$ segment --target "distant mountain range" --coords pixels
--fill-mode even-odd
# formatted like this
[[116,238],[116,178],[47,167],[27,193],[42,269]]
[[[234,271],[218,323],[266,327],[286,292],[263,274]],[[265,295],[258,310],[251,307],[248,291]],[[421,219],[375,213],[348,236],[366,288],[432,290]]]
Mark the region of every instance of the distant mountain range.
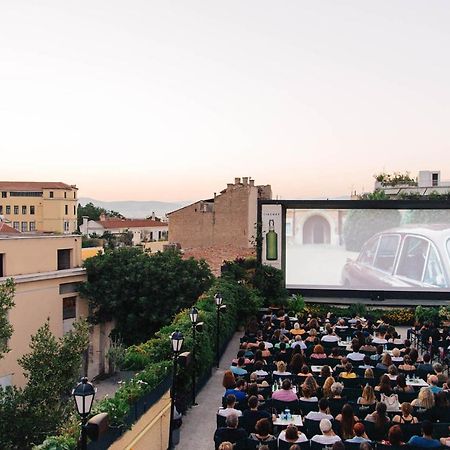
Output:
[[91,202],[96,206],[110,210],[117,211],[127,218],[144,218],[149,216],[154,212],[157,217],[162,218],[168,213],[191,203],[190,201],[185,201],[174,203],[170,202],[150,201],[103,201],[85,197],[79,198],[79,203],[83,206]]

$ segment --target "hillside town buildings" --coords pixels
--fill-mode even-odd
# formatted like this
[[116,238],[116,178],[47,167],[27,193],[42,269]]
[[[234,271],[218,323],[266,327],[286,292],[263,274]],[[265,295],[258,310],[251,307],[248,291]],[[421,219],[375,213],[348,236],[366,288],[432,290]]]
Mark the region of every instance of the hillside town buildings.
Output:
[[99,221],[90,220],[86,217],[83,217],[83,222],[80,226],[80,231],[83,235],[88,236],[95,235],[101,237],[105,232],[109,232],[114,235],[120,235],[128,232],[132,232],[132,239],[133,245],[138,245],[149,242],[167,241],[168,231],[168,223],[153,219],[123,219],[109,218],[102,216]]
[[75,232],[77,228],[77,187],[60,182],[36,182],[0,181],[0,216],[12,227],[21,232],[49,232],[67,234]]
[[[26,382],[21,368],[17,362],[18,358],[29,352],[30,337],[49,319],[50,331],[59,339],[64,333],[70,330],[75,319],[88,316],[88,303],[78,293],[78,285],[86,279],[85,271],[82,267],[81,254],[81,236],[74,235],[38,234],[23,234],[0,222],[0,283],[11,277],[16,284],[15,305],[9,312],[9,319],[14,331],[8,343],[10,350],[0,361],[0,386],[10,385],[23,386]],[[107,362],[106,356],[109,346],[109,334],[112,328],[111,324],[91,326],[89,351],[85,359],[84,369],[88,376],[92,378],[105,371]]]

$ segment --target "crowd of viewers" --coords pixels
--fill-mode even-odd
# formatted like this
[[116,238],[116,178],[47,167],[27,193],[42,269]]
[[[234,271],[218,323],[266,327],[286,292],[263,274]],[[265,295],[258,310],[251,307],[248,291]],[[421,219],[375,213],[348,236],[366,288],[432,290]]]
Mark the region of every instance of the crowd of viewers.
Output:
[[[217,429],[214,436],[216,449],[223,450],[256,449],[277,449],[302,450],[306,448],[329,448],[335,450],[353,448],[368,450],[378,447],[395,449],[405,445],[411,448],[438,448],[450,445],[449,429],[450,417],[448,378],[441,363],[434,362],[432,345],[420,351],[407,339],[402,338],[392,326],[356,316],[349,318],[335,318],[330,314],[323,318],[308,316],[305,320],[288,317],[282,309],[259,320],[252,318],[248,323],[237,354],[223,378],[224,395],[217,416]],[[431,331],[429,325],[414,334],[420,338],[420,332],[426,328],[427,337]]]

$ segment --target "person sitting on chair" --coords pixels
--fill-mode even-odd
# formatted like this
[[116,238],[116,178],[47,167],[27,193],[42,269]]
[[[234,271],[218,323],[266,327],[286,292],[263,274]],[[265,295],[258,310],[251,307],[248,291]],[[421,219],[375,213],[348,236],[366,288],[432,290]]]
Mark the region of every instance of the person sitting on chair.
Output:
[[406,382],[406,378],[404,374],[400,373],[397,377],[396,382],[398,383],[397,384],[394,388],[395,393],[396,392],[403,392],[410,393],[414,392],[414,388],[412,386],[408,386]]
[[245,364],[245,357],[240,357],[237,362],[237,366],[230,366],[230,370],[232,371],[234,375],[241,376],[245,375],[247,374],[247,370],[244,368]]
[[370,442],[370,440],[366,434],[364,424],[360,422],[358,422],[354,424],[353,429],[354,437],[348,439],[347,438],[345,442],[351,443],[355,443]]
[[404,445],[403,436],[403,434],[400,426],[398,425],[393,425],[389,430],[388,434],[388,438],[387,440],[383,440],[380,442],[384,445],[387,445],[397,447]]
[[248,401],[249,409],[244,410],[243,417],[246,425],[246,429],[250,432],[255,432],[255,426],[258,421],[263,418],[270,419],[270,413],[264,409],[258,410],[258,398],[255,396],[251,396]]
[[353,351],[347,355],[347,358],[353,362],[356,362],[363,361],[365,356],[364,353],[360,353],[360,345],[358,340],[354,339],[352,342],[352,349]]
[[281,401],[288,402],[294,401],[298,399],[296,394],[293,392],[291,382],[289,379],[284,379],[282,383],[282,389],[280,389],[276,391],[272,394],[272,399]]
[[353,367],[351,362],[348,362],[345,366],[345,371],[340,373],[339,376],[341,378],[348,379],[352,379],[357,378],[357,376],[355,372],[353,372]]
[[342,439],[333,432],[331,421],[327,419],[321,419],[319,427],[322,434],[320,435],[314,435],[311,439],[312,442],[316,442],[325,445],[329,445],[341,440]]
[[294,444],[297,443],[305,442],[308,440],[305,434],[298,430],[298,429],[295,425],[291,424],[290,423],[286,429],[281,431],[278,437],[278,441],[283,441]]
[[430,386],[430,390],[431,390],[433,394],[437,394],[442,391],[443,391],[443,388],[439,387],[438,384],[438,377],[435,375],[433,374],[428,376],[428,382]]
[[322,342],[330,342],[334,343],[339,341],[340,339],[340,337],[335,334],[332,327],[328,324],[326,327],[327,334],[324,335],[321,339]]
[[231,389],[227,389],[225,393],[225,397],[226,397],[231,394],[235,396],[237,402],[239,402],[243,400],[247,397],[246,391],[247,387],[247,383],[244,379],[240,378],[239,378],[236,383],[236,387]]
[[433,371],[433,367],[431,363],[431,357],[429,353],[424,353],[422,358],[423,362],[417,364],[417,371],[419,371],[423,373],[432,373]]
[[224,442],[230,442],[233,444],[237,442],[242,441],[247,438],[247,432],[242,428],[238,428],[238,416],[235,414],[230,414],[226,419],[226,427],[222,427],[217,429],[214,435],[214,441],[216,444],[220,444]]
[[412,436],[408,442],[409,446],[416,447],[421,449],[428,448],[439,448],[442,444],[437,440],[433,439],[432,435],[433,433],[433,426],[432,422],[426,420],[422,422],[422,436],[418,436],[416,435]]
[[434,372],[438,378],[438,383],[445,384],[448,382],[448,378],[443,372],[443,368],[442,364],[438,363],[434,363],[436,364],[433,364],[433,368]]
[[318,405],[319,411],[310,411],[305,417],[306,419],[318,421],[324,419],[333,420],[333,416],[329,413],[329,403],[327,399],[322,397],[319,401]]
[[[311,391],[310,387],[305,385],[305,383],[303,383],[301,387],[301,391],[302,395],[301,394],[300,400],[304,402],[318,402],[318,398],[315,396],[313,396]],[[311,377],[306,378],[309,379],[313,377]]]
[[271,425],[269,419],[264,418],[257,421],[255,428],[255,433],[250,433],[250,439],[259,442],[268,442],[276,440],[276,437],[270,434],[271,429]]
[[218,411],[218,414],[222,416],[227,417],[230,415],[234,414],[238,417],[242,415],[242,411],[235,409],[236,400],[236,396],[232,394],[228,394],[226,398],[226,408],[221,407]]
[[398,415],[394,416],[392,421],[395,423],[406,424],[411,424],[418,423],[418,419],[412,415],[413,411],[413,408],[410,402],[403,402],[401,405],[401,415]]
[[281,360],[276,363],[277,369],[276,371],[273,371],[273,375],[287,376],[291,375],[291,372],[286,371],[286,367],[287,367],[286,363],[283,361]]

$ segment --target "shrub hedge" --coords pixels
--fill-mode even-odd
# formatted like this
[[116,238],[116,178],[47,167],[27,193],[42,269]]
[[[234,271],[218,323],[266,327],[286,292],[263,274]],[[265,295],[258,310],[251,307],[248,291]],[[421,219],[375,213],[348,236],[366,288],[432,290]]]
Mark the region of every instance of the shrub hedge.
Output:
[[[173,331],[180,330],[184,335],[183,351],[191,351],[193,343],[192,338],[192,328],[189,316],[189,308],[177,314],[171,324],[160,329],[153,338],[142,344],[130,346],[126,351],[125,360],[122,368],[139,371],[132,379],[123,383],[114,396],[106,397],[95,404],[92,411],[92,415],[104,412],[108,413],[111,427],[124,427],[128,416],[135,402],[159,386],[170,374],[172,369],[170,336]],[[199,309],[199,320],[204,322],[203,332],[196,334],[197,379],[209,376],[215,358],[216,326],[216,309],[214,301],[214,294],[220,292],[227,307],[225,313],[221,314],[220,333],[220,348],[223,349],[233,335],[239,323],[246,317],[257,312],[264,302],[257,290],[231,279],[217,278],[210,289],[200,297],[194,305]],[[41,450],[48,450],[55,448],[55,442],[61,443],[61,448],[69,450],[76,448],[73,444],[78,437],[79,427],[67,427],[60,436],[47,438],[46,442],[35,448]],[[192,374],[191,369],[179,368],[177,380],[177,397],[185,402],[186,407],[190,398]]]

